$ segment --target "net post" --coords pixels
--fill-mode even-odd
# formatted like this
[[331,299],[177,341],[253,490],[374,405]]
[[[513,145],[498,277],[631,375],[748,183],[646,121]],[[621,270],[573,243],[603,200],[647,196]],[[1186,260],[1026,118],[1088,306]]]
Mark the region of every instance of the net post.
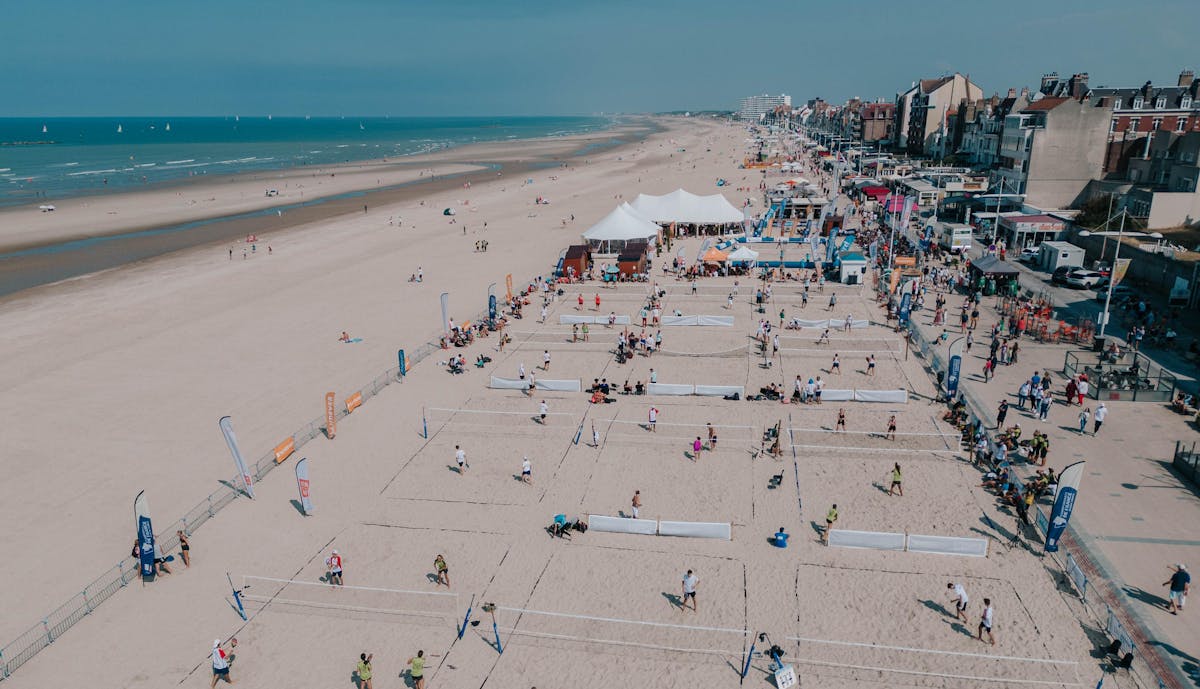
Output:
[[756,642],[752,637],[752,642],[739,678],[739,685],[741,685],[748,674],[756,646]]
[[424,439],[428,439],[428,433],[427,420],[425,408],[426,407],[422,407],[422,425],[423,429],[422,432],[422,436]]
[[462,624],[458,631],[458,639],[462,639],[465,633],[467,627],[470,622],[475,596],[473,593],[470,601]]
[[583,429],[583,423],[582,420],[574,437],[573,444],[578,445],[580,440]]
[[231,590],[237,607],[237,611],[240,617],[247,622],[247,618],[241,598],[241,593],[233,584],[230,573],[227,571],[227,579],[231,587]]

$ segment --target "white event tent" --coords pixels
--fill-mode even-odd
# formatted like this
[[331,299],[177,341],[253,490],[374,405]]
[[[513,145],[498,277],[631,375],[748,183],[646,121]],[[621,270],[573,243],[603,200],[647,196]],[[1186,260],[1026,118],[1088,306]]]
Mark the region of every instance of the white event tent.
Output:
[[716,225],[741,224],[745,218],[743,211],[732,205],[720,194],[704,196],[693,194],[681,189],[662,196],[655,196],[640,194],[630,205],[640,215],[661,224]]
[[581,235],[593,252],[603,254],[617,253],[630,242],[641,241],[651,242],[657,237],[660,230],[658,225],[642,216],[627,203],[622,203]]

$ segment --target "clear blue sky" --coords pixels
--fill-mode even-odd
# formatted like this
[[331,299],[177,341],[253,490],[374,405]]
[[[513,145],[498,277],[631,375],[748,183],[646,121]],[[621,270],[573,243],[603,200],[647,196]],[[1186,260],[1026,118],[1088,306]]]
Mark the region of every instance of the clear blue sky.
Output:
[[744,94],[788,92],[798,102],[817,95],[838,103],[848,97],[890,97],[915,79],[957,70],[968,74],[989,93],[1023,85],[1035,86],[1043,71],[1089,71],[1093,86],[1174,82],[1181,68],[1200,67],[1194,36],[1196,1],[1057,0],[873,2],[710,0],[491,0],[207,0],[200,2],[125,0],[54,0],[45,2],[5,2],[0,29],[0,116],[301,114],[424,115],[576,114],[732,107]]

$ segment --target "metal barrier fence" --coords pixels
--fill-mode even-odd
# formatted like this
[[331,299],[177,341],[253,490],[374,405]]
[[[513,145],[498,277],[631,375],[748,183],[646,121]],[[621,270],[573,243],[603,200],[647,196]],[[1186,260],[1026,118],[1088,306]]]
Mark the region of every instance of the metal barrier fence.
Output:
[[[1146,642],[1148,635],[1123,604],[1119,593],[1111,584],[1112,579],[1098,563],[1074,527],[1069,526],[1060,541],[1060,548],[1067,558],[1065,563],[1052,553],[1051,558],[1061,569],[1064,577],[1072,582],[1086,611],[1112,638],[1122,640],[1122,653],[1132,653],[1137,661],[1130,669],[1131,675],[1140,686],[1154,689],[1181,686],[1176,675],[1164,659]],[[914,325],[908,331],[912,349],[921,355],[930,371],[935,374],[948,370],[949,343],[953,338],[943,342],[939,336],[931,340]],[[980,422],[986,427],[993,425],[986,415],[991,408],[977,397],[970,388],[959,387],[959,392],[965,403],[972,427]],[[1035,522],[1037,530],[1044,536],[1048,526],[1048,519],[1041,509],[1035,507]],[[1185,452],[1190,458],[1190,466],[1196,470],[1198,457]],[[1097,594],[1090,601],[1087,595],[1089,591]]]
[[1196,452],[1196,444],[1192,443],[1190,448],[1184,446],[1181,441],[1177,441],[1172,464],[1181,475],[1195,486],[1200,487],[1200,456]]
[[[123,587],[141,577],[137,558],[128,557],[119,562],[53,611],[0,649],[0,682],[5,679]],[[223,508],[234,502],[242,492],[233,486],[240,485],[241,477],[232,476],[226,485],[212,493],[155,537],[156,543],[164,554],[179,546],[178,530],[190,535]],[[399,366],[388,369],[358,390],[364,403],[392,383],[400,381]],[[326,418],[322,415],[293,432],[294,451],[298,451],[306,443],[324,432]],[[442,348],[438,342],[427,342],[420,345],[410,354],[406,352],[406,364],[409,369]],[[273,449],[263,455],[250,469],[255,480],[259,481],[278,465]],[[349,414],[343,405],[335,412],[338,420]],[[474,318],[473,322],[487,319],[485,310]]]

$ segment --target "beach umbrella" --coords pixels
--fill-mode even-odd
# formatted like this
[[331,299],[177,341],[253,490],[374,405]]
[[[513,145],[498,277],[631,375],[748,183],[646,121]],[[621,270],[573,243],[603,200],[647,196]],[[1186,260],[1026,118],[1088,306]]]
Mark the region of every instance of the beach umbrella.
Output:
[[451,216],[456,215],[456,213],[455,209],[451,208],[445,208],[443,211],[443,215],[447,216]]
[[702,257],[702,261],[706,263],[720,263],[726,260],[727,256],[726,252],[721,251],[714,247],[707,250]]

